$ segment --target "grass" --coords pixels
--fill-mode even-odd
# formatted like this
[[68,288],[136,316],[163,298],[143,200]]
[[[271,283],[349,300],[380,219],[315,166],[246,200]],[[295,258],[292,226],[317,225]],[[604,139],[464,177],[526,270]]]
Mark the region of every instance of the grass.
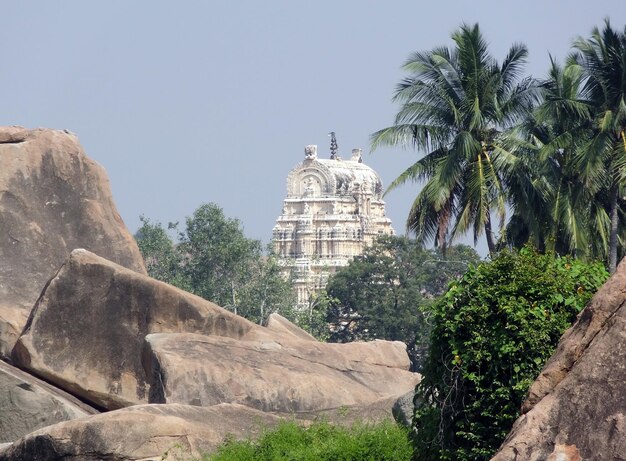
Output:
[[265,432],[258,441],[226,441],[215,454],[203,456],[203,461],[410,461],[412,450],[408,437],[407,430],[391,422],[384,422],[370,425],[358,424],[348,428],[333,425],[326,422],[317,422],[305,428],[293,422],[283,422],[277,428]]

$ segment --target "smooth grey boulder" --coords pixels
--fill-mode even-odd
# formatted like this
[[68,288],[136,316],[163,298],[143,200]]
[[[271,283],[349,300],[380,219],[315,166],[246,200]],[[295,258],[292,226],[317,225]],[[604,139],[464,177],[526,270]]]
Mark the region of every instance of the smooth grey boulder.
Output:
[[0,361],[0,443],[11,442],[23,436],[40,428],[60,422],[74,419],[98,413],[96,410],[84,404],[73,397],[18,369]]
[[393,404],[392,409],[392,413],[394,418],[397,423],[409,428],[411,427],[415,409],[414,401],[415,395],[415,390],[411,390],[397,399]]
[[[375,341],[367,343],[333,344],[314,342],[291,337],[271,339],[241,339],[185,333],[175,334],[162,333],[145,336],[144,365],[151,384],[150,403],[176,403],[209,406],[222,402],[243,404],[263,411],[287,413],[308,413],[353,406],[365,406],[386,398],[397,398],[414,388],[421,377],[405,368],[391,366],[394,355],[406,354],[406,346],[400,342]],[[383,365],[387,356],[391,359]]]
[[79,143],[77,137],[69,132],[43,129],[29,130],[19,127],[0,127],[0,262],[0,357],[7,359],[15,342],[22,331],[31,310],[45,284],[75,248],[85,248],[135,271],[145,273],[143,261],[135,241],[125,226],[114,205],[106,172],[100,165],[88,158]]
[[224,404],[208,408],[182,405],[140,405],[100,414],[82,419],[55,424],[29,434],[10,445],[0,449],[0,461],[19,461],[30,460],[47,461],[60,460],[87,461],[106,460],[110,461],[153,460],[184,460],[199,459],[201,455],[212,451],[228,437],[239,439],[256,437],[265,428],[270,428],[280,421],[279,417],[239,405]]

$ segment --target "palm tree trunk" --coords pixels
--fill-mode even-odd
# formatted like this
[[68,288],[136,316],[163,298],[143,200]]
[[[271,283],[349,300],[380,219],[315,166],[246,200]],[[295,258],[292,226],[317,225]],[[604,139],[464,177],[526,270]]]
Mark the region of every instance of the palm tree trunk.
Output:
[[490,257],[491,256],[495,255],[496,251],[496,247],[493,238],[492,229],[491,216],[489,212],[485,223],[485,232]]
[[619,189],[615,184],[611,192],[610,203],[610,224],[609,251],[609,271],[612,275],[615,272],[617,264],[617,247],[618,217],[618,209],[617,204]]

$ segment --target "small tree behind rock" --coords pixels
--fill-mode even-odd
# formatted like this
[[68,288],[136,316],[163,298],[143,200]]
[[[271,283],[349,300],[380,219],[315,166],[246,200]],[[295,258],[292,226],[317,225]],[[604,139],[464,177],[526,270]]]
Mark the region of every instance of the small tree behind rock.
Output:
[[218,205],[210,203],[200,206],[185,222],[185,227],[181,232],[175,224],[169,224],[169,231],[178,231],[178,242],[174,242],[162,226],[142,217],[142,226],[135,236],[145,261],[149,275],[202,297],[257,323],[261,323],[274,311],[292,319],[295,296],[290,281],[285,279],[274,255],[263,255],[261,242],[245,236],[239,220],[226,217]]

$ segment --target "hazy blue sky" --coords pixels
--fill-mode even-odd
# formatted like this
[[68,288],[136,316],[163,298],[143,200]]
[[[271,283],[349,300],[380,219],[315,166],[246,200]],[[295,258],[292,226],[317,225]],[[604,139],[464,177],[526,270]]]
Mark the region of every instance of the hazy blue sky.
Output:
[[[524,42],[530,50],[528,73],[541,78],[546,72],[549,52],[562,60],[576,35],[586,36],[608,16],[616,28],[624,28],[625,0],[519,1],[310,1],[102,1],[6,1],[0,35],[3,46],[0,80],[2,124],[69,129],[78,135],[87,153],[107,169],[119,211],[132,233],[138,228],[140,213],[160,222],[181,221],[203,202],[213,201],[222,206],[228,216],[240,218],[248,236],[268,241],[286,191],[286,175],[302,158],[305,144],[318,144],[321,156],[329,149],[328,131],[336,131],[340,153],[347,157],[354,146],[364,148],[366,163],[377,169],[386,185],[416,158],[416,152],[384,150],[369,154],[369,134],[391,124],[397,107],[390,101],[396,84],[403,76],[400,67],[411,52],[450,44],[450,35],[462,22],[479,23],[494,56],[501,60],[512,42]],[[387,211],[399,233],[403,232],[406,215],[417,189],[410,185],[387,195]]]

